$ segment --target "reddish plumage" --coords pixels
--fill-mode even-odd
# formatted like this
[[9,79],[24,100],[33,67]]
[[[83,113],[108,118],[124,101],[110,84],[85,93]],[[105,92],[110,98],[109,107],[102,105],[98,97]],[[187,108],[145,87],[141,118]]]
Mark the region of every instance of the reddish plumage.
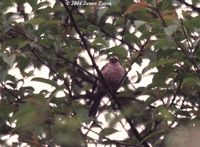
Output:
[[[125,74],[125,71],[119,62],[119,59],[116,57],[112,57],[109,59],[109,63],[106,64],[101,70],[103,76],[105,80],[105,81],[109,87],[110,90],[115,91],[119,88],[119,87],[121,83],[120,83]],[[102,83],[98,81],[97,84],[97,88],[96,93],[94,98],[93,103],[91,107],[89,112],[89,116],[95,116],[98,110],[102,97],[106,95],[107,91]]]

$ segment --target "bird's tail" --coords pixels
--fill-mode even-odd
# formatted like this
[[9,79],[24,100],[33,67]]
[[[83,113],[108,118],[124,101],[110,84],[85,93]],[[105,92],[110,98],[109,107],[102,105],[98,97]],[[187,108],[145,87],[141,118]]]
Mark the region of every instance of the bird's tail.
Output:
[[102,97],[106,94],[104,93],[98,93],[95,97],[93,101],[93,103],[89,111],[89,116],[91,117],[95,117],[98,111]]

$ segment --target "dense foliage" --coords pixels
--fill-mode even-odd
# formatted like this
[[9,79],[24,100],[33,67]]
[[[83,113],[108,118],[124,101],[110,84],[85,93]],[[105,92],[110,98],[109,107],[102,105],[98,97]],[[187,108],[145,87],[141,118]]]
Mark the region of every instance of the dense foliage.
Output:
[[[199,0],[193,0],[189,3],[183,0],[172,1],[168,0],[143,0],[139,1],[125,0],[107,0],[103,3],[97,0],[89,3],[82,1],[59,0],[55,1],[17,0],[0,0],[0,7],[0,136],[0,144],[7,146],[16,146],[24,144],[32,146],[68,146],[76,147],[93,145],[134,146],[140,147],[161,146],[190,146],[184,142],[185,138],[181,134],[195,133],[199,128],[200,108],[200,65],[200,16]],[[96,118],[87,117],[92,97],[92,88],[98,76],[101,78],[100,67],[101,59],[106,60],[113,55],[118,56],[122,64],[126,69],[128,76],[118,93],[108,95],[109,99],[104,100]],[[34,71],[47,67],[48,77],[37,76]],[[146,83],[146,76],[153,79]],[[27,83],[35,81],[37,85]],[[52,86],[47,88],[44,84]],[[195,131],[188,131],[182,128]]]

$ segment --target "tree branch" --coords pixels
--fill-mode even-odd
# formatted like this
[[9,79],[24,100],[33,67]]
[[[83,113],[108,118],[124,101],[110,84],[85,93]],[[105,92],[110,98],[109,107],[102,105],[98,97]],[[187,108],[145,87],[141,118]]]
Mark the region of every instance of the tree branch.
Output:
[[200,13],[200,8],[190,4],[183,0],[176,0],[179,2],[186,5],[187,6],[191,7],[193,10],[199,13]]
[[111,95],[111,96],[115,101],[122,113],[126,119],[126,120],[129,124],[131,128],[131,130],[133,133],[141,143],[142,144],[146,147],[150,147],[148,143],[146,141],[142,140],[142,138],[136,128],[134,124],[131,119],[124,115],[124,111],[121,105],[117,100],[116,98],[116,94],[112,93],[104,78],[95,61],[94,60],[89,48],[88,43],[85,37],[81,32],[78,27],[74,18],[68,6],[66,5],[65,0],[60,0],[60,1],[63,5],[69,15],[69,16],[74,27],[74,28],[79,36],[81,40],[81,41],[87,52],[87,53],[89,56],[93,66],[97,72],[98,76],[99,76],[102,83]]
[[[178,42],[174,34],[172,34],[172,39],[173,37],[175,44],[176,42],[177,47],[180,48],[180,49],[190,63],[193,65],[197,72],[200,72],[200,70],[198,66],[195,62],[195,61],[192,60],[189,55],[188,51],[182,46],[180,42]],[[164,27],[168,27],[168,26],[161,14],[158,8],[157,7],[155,8],[151,8],[156,11],[158,15],[161,20]]]

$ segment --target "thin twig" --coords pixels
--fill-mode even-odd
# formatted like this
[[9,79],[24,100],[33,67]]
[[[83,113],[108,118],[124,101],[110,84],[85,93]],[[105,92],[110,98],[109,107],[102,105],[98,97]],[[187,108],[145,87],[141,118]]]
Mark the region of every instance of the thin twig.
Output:
[[200,12],[200,8],[190,4],[183,0],[176,0],[179,1],[181,3],[186,5],[187,6],[191,7],[193,10],[198,12],[199,14]]

